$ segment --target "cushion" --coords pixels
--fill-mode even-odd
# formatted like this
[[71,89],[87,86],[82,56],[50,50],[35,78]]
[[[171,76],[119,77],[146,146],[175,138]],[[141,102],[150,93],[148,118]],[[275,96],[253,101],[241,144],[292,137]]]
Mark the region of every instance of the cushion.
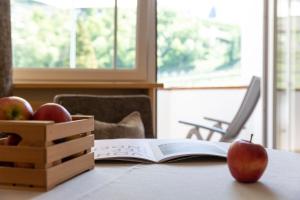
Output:
[[139,112],[135,111],[134,111],[122,119],[120,122],[116,123],[111,123],[95,120],[95,129],[94,131],[95,139],[104,139],[125,138],[145,138],[145,132],[143,123]]

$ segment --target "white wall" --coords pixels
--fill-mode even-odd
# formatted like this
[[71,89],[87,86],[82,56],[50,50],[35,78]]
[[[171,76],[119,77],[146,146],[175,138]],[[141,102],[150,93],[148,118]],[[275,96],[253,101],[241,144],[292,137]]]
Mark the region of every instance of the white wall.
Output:
[[[246,90],[244,89],[228,89],[224,90],[216,89],[211,90],[162,90],[158,91],[158,103],[157,107],[158,113],[158,138],[184,138],[191,126],[189,126],[178,123],[178,120],[182,120],[191,121],[199,123],[201,122],[207,125],[211,125],[211,123],[205,120],[201,119],[203,116],[207,116],[217,118],[224,120],[231,121],[241,103]],[[244,139],[249,139],[251,133],[255,133],[254,141],[258,143],[262,143],[262,127],[261,104],[260,100],[254,112],[246,125],[246,129],[238,136]],[[218,140],[217,136],[214,140]]]

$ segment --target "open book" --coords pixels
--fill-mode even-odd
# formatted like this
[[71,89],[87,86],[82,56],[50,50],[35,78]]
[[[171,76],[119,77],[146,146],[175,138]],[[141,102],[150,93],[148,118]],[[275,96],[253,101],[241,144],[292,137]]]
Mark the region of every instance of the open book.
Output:
[[154,162],[158,163],[168,161],[173,161],[179,159],[183,159],[198,156],[213,156],[222,157],[226,158],[227,152],[226,148],[223,148],[214,143],[202,141],[188,140],[170,140],[148,139],[107,139],[105,140],[95,140],[95,145],[94,150],[95,160],[119,160],[139,162]]

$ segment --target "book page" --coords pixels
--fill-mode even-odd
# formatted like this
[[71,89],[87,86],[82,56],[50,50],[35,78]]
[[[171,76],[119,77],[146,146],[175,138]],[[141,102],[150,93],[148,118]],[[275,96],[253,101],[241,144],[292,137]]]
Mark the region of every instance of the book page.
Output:
[[142,162],[145,161],[149,161],[156,162],[157,161],[154,156],[151,148],[147,140],[141,139],[108,139],[106,140],[95,140],[95,144],[94,151],[95,160],[115,160],[134,161],[138,161]]
[[213,156],[222,157],[226,158],[227,154],[226,150],[219,147],[213,143],[205,142],[201,141],[181,140],[182,141],[176,140],[164,140],[166,141],[160,140],[156,140],[158,141],[152,141],[151,144],[154,153],[156,158],[161,162],[178,158],[182,158],[186,157],[187,158],[193,156]]

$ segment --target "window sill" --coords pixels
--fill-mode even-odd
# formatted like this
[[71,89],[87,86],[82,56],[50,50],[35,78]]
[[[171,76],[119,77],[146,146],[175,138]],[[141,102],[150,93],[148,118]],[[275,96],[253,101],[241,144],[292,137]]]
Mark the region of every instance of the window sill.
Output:
[[45,81],[41,82],[32,82],[24,81],[13,82],[13,88],[16,89],[69,89],[150,89],[163,88],[163,84],[159,83],[141,82],[61,82],[63,81],[57,82],[49,82]]

